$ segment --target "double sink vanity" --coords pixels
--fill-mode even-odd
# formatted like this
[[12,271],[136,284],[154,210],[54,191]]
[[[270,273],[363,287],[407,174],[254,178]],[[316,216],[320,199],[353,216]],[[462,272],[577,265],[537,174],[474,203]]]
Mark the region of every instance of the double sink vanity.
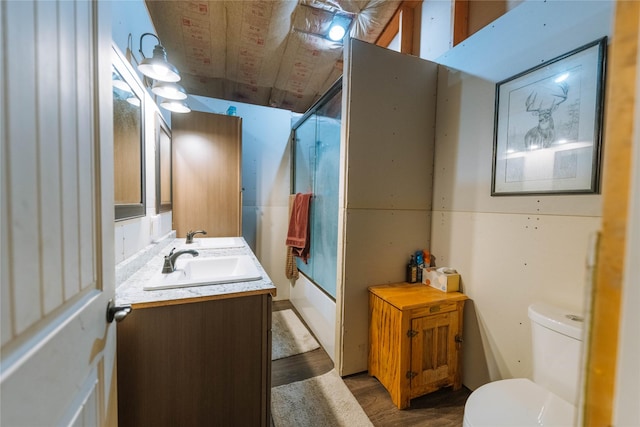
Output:
[[[116,306],[131,305],[132,310],[124,322],[117,323],[118,414],[120,426],[161,425],[235,425],[268,426],[270,422],[271,332],[271,304],[276,288],[242,237],[200,238],[187,245],[184,238],[176,239],[169,237],[150,254],[141,255],[135,266],[135,260],[123,265],[116,275],[124,279],[116,292]],[[172,252],[186,251],[173,259],[173,272],[162,273],[166,258]]]

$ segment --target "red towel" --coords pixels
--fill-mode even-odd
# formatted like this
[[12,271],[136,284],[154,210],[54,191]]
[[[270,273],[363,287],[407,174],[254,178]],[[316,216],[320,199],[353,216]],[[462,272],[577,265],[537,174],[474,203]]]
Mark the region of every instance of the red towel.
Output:
[[286,245],[291,247],[294,255],[301,258],[306,264],[309,257],[310,237],[309,217],[310,207],[310,202],[312,195],[309,193],[305,194],[297,193],[294,200],[290,218],[286,242]]

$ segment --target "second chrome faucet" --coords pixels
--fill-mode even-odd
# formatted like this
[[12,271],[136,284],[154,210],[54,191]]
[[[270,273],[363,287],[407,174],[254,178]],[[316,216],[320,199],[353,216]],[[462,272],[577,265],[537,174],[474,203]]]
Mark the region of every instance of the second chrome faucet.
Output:
[[191,244],[193,243],[193,239],[196,234],[201,234],[205,235],[208,233],[204,230],[202,230],[192,231],[190,230],[186,235],[186,244]]

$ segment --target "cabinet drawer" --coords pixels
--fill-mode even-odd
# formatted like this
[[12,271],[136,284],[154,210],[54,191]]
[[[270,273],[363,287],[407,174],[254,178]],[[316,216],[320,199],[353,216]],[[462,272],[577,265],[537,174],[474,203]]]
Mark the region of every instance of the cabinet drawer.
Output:
[[448,302],[441,302],[432,304],[422,307],[411,310],[411,316],[412,318],[435,314],[448,312],[457,310],[457,302],[453,301]]

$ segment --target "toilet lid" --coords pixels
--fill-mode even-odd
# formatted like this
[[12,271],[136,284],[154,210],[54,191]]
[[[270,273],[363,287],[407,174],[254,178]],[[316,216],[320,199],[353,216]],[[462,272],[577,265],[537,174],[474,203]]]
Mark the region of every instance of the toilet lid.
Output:
[[474,427],[489,426],[493,427],[506,426],[512,427],[543,426],[573,426],[575,417],[575,407],[558,396],[527,379],[518,378],[493,382],[482,386],[472,393],[465,404],[464,423],[465,427]]

